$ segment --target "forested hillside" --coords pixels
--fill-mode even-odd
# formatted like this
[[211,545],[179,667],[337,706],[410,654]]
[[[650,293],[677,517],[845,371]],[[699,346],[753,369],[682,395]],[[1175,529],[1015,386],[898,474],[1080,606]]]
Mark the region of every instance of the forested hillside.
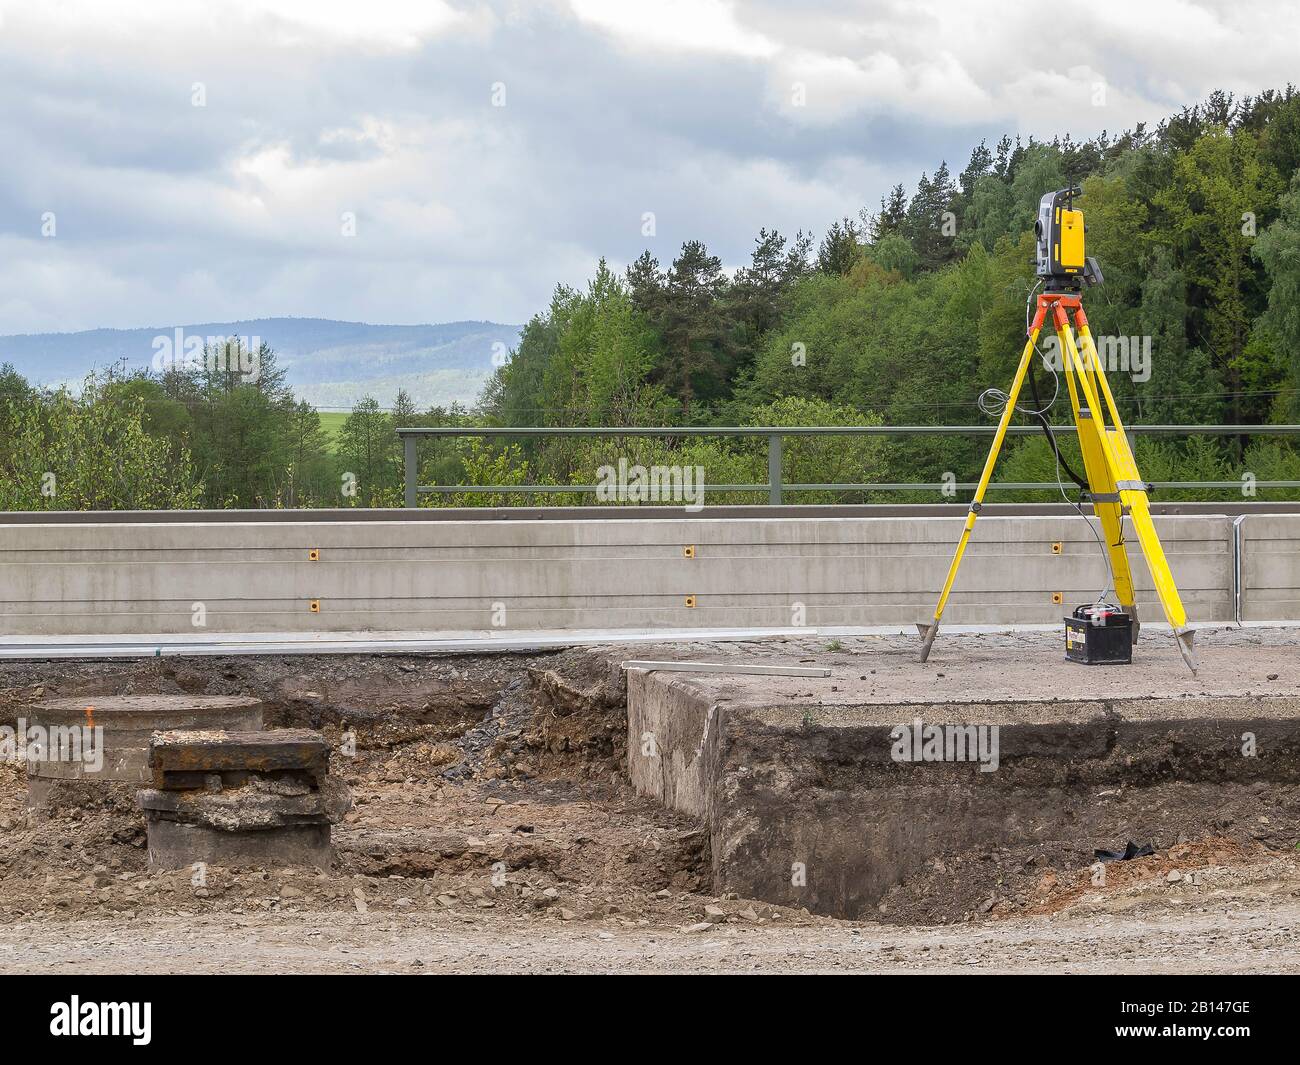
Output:
[[[1106,282],[1085,295],[1094,334],[1122,339],[1129,361],[1109,373],[1129,423],[1300,423],[1300,93],[1290,87],[1239,101],[1220,93],[1158,125],[1085,141],[1004,139],[976,146],[959,170],[943,160],[908,193],[901,183],[877,206],[832,223],[820,237],[758,229],[750,262],[728,274],[701,234],[670,258],[648,249],[624,272],[600,262],[584,290],[560,286],[489,383],[476,410],[416,410],[404,392],[390,411],[370,399],[357,405],[336,441],[327,440],[314,409],[294,397],[266,347],[256,381],[207,368],[108,376],[75,397],[33,388],[15,372],[0,373],[0,503],[2,507],[397,505],[402,495],[398,424],[517,426],[988,424],[975,399],[987,386],[1007,387],[1023,340],[1026,300],[1034,286],[1032,225],[1040,195],[1070,183],[1082,185],[1090,254],[1099,259]],[[618,461],[702,465],[709,484],[763,483],[767,474],[763,440],[613,438],[515,443],[441,440],[421,445],[422,484],[592,484],[599,466]],[[952,436],[791,440],[783,474],[791,482],[974,480],[988,438]],[[1138,439],[1138,460],[1150,480],[1300,480],[1296,441],[1255,434],[1225,438]],[[998,479],[1054,481],[1055,465],[1041,437],[1013,440]],[[527,496],[425,496],[427,503],[525,503]],[[810,491],[793,502],[864,499]],[[755,501],[762,494],[718,493],[710,502]],[[540,498],[551,503],[591,501],[566,492]],[[937,500],[935,492],[865,498]],[[1297,491],[1259,489],[1259,498],[1296,497]],[[49,472],[68,492],[43,492]],[[1038,367],[1039,382],[1051,394],[1050,372]],[[1064,401],[1054,419],[1070,420]]]
[[[1300,422],[1300,94],[1290,88],[1239,101],[1220,93],[1159,125],[1082,142],[1010,140],[977,145],[959,171],[944,162],[920,178],[910,199],[901,183],[873,210],[834,223],[819,241],[759,230],[750,264],[728,275],[702,241],[688,241],[670,263],[647,251],[620,277],[602,262],[585,292],[559,287],[549,308],[526,326],[519,349],[485,395],[484,415],[496,424],[559,425],[708,424],[960,424],[986,422],[974,402],[984,387],[1008,385],[1023,341],[1026,299],[1034,283],[1032,226],[1041,194],[1072,182],[1082,185],[1090,253],[1100,260],[1106,282],[1085,296],[1094,333],[1126,338],[1135,366],[1110,373],[1125,416],[1132,423]],[[1139,441],[1145,476],[1155,480],[1234,479],[1247,469],[1259,479],[1300,479],[1295,453],[1262,436],[1244,440]],[[890,441],[848,480],[937,482],[945,471],[973,480],[987,440],[948,437]],[[559,445],[530,451],[533,473],[568,479],[612,453],[610,445],[581,449]],[[755,446],[689,449],[718,484],[736,480],[741,465],[762,481],[766,471]],[[1045,443],[1031,438],[1017,445],[1000,473],[1004,480],[1054,480]],[[790,470],[789,479],[834,480]]]

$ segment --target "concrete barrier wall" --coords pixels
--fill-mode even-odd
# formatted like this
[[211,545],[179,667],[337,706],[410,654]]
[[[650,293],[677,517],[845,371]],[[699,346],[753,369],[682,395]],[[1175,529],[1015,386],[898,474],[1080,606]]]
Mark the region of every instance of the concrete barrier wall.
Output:
[[1294,620],[1300,617],[1300,515],[1252,515],[1238,520],[1237,528],[1240,557],[1240,611],[1242,621]]
[[[910,624],[930,615],[964,518],[863,518],[731,518],[715,520],[421,521],[36,524],[0,524],[0,633],[15,635],[148,634],[389,630],[452,631],[564,629],[707,628]],[[1071,517],[986,517],[979,521],[944,620],[950,623],[1053,623],[1065,609],[1094,598],[1107,578],[1100,550],[1084,521]],[[1300,617],[1300,515],[1248,516],[1236,527],[1227,515],[1158,516],[1157,527],[1192,621],[1230,621],[1236,612],[1239,550],[1247,620],[1294,620]],[[1162,618],[1135,540],[1130,533],[1143,619]]]

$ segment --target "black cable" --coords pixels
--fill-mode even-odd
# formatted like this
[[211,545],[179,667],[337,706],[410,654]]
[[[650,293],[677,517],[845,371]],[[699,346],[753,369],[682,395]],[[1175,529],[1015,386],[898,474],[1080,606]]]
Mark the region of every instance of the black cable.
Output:
[[1089,485],[1070,466],[1061,453],[1052,428],[1045,415],[1037,388],[1031,359],[1030,364],[1027,368],[1027,375],[1034,404],[1034,409],[1027,412],[1034,416],[1042,428],[1057,462],[1073,482],[1086,494],[1089,490]]
[[[1098,603],[1104,602],[1109,591],[1115,584],[1114,572],[1104,539],[1084,512],[1080,503],[1069,498],[1061,480],[1061,471],[1063,467],[1081,491],[1080,499],[1090,497],[1090,488],[1065,462],[1046,416],[1060,394],[1060,375],[1051,367],[1056,387],[1051,401],[1045,405],[1040,401],[1033,372],[1032,357],[1026,369],[1034,405],[1033,409],[1027,410],[1017,405],[1015,409],[1035,417],[1044,431],[1054,454],[1057,484],[1063,498],[1086,523],[1100,550],[1109,580],[1097,598]],[[991,388],[981,393],[976,404],[982,412],[991,416],[999,416],[1010,402],[1010,397],[999,389]],[[1028,293],[1026,299],[1026,336],[1031,335],[1030,306],[1034,294],[1040,286],[1040,281]],[[1120,538],[1123,543],[1122,524]],[[1034,352],[1038,354],[1037,344]]]

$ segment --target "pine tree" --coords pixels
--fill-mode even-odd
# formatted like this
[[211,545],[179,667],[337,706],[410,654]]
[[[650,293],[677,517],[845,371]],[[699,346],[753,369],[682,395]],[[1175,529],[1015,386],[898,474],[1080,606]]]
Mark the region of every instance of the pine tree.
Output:
[[903,235],[907,218],[908,203],[903,184],[899,183],[892,188],[888,197],[882,198],[880,212],[873,217],[868,231],[870,242],[877,245],[888,236]]
[[969,161],[959,178],[961,198],[968,205],[974,193],[975,185],[978,180],[992,171],[993,161],[993,155],[983,139],[978,146],[973,150]]
[[720,303],[729,286],[718,257],[711,255],[701,241],[687,241],[668,272],[661,306],[649,316],[661,339],[665,359],[656,378],[680,402],[683,415],[689,422],[697,396],[715,397],[724,391],[733,350],[732,325]]
[[923,174],[907,210],[906,233],[918,255],[922,268],[929,270],[936,269],[957,257],[956,224],[957,191],[952,183],[946,162],[942,162],[932,180]]
[[815,267],[822,273],[834,275],[846,275],[860,259],[861,251],[859,240],[860,232],[857,223],[845,216],[842,221],[833,223],[820,244]]

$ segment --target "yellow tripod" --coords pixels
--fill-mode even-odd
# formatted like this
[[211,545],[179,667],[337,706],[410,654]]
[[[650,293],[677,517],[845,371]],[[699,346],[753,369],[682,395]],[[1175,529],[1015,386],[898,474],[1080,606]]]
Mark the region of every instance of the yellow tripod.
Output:
[[[966,520],[930,623],[917,623],[923,640],[917,661],[926,662],[978,515],[1047,314],[1050,309],[1064,360],[1065,374],[1093,509],[1101,524],[1111,564],[1115,592],[1122,608],[1134,618],[1134,640],[1137,634],[1137,617],[1132,576],[1123,536],[1123,517],[1129,515],[1181,655],[1194,673],[1197,668],[1191,628],[1151,517],[1146,485],[1140,476],[1077,292],[1048,292],[1040,294],[1026,343]],[[1078,342],[1067,314],[1073,309]]]

